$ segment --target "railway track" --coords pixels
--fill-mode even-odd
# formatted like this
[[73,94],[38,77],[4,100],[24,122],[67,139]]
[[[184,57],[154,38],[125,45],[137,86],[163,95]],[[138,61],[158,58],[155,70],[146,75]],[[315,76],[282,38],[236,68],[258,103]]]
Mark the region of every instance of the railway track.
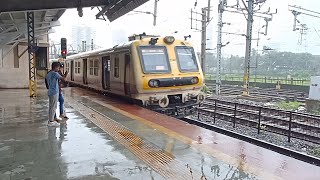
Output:
[[[280,101],[285,100],[292,101],[296,101],[304,103],[306,98],[307,98],[307,94],[306,93],[293,90],[282,89],[268,88],[251,88],[250,90],[250,94],[255,97],[255,100],[264,101],[268,102],[269,101]],[[236,86],[226,85],[222,85],[221,88],[221,95],[225,96],[236,95],[241,95],[242,93],[242,87]],[[215,92],[215,88],[214,84],[207,84],[208,88]]]
[[320,144],[320,116],[281,110],[257,106],[236,103],[227,101],[223,101],[211,98],[204,102],[202,106],[198,108],[198,119],[201,120],[210,122],[215,123],[216,119],[224,120],[233,123],[234,128],[239,124],[251,127],[257,129],[257,133],[260,133],[262,131],[266,131],[286,136],[288,137],[288,141],[290,142],[292,137],[293,138],[299,139],[318,144]]
[[[220,118],[220,119],[234,122],[235,127],[237,123],[241,123],[250,125],[258,129],[258,133],[263,130],[279,133],[283,128],[278,127],[267,129],[270,125],[263,128],[263,125],[267,125],[268,120],[264,121],[260,118],[257,126],[257,120],[249,120],[249,118],[244,118],[243,116],[239,116],[239,112],[244,113],[252,117],[257,117],[256,113],[256,108],[261,109],[261,115],[265,115],[264,118],[268,116],[267,110],[272,111],[276,111],[280,112],[280,110],[259,107],[255,106],[251,106],[243,104],[237,104],[235,109],[233,109],[234,114],[230,113],[230,110],[232,110],[232,105],[236,103],[224,101],[224,103],[219,105],[218,103],[223,101],[219,101],[214,99],[208,99],[203,105],[202,107],[196,108],[198,115],[198,119],[190,118],[191,117],[180,118],[180,119],[192,124],[215,131],[219,133],[225,134],[231,137],[237,138],[277,152],[315,165],[320,166],[320,159],[306,154],[295,151],[270,143],[263,141],[244,135],[231,131],[217,127],[212,124],[216,119]],[[294,133],[294,126],[292,122],[296,123],[292,118],[294,116],[291,116],[291,123],[289,122],[291,125],[291,129],[284,132],[289,132],[288,140],[290,141],[291,138],[295,138],[302,139],[312,142],[320,143],[319,131],[320,121],[318,116],[306,115],[297,113],[293,114],[291,111],[291,115],[295,115],[297,114],[301,117],[305,117],[305,118],[310,116],[317,121],[318,125],[317,127],[318,136],[313,136],[307,133]],[[78,86],[99,93],[104,94],[102,91],[94,88],[90,88],[83,86]],[[301,121],[300,125],[303,126],[303,122]],[[306,126],[309,127],[308,122],[307,122]],[[219,112],[219,108],[223,111]],[[282,120],[287,123],[287,120]],[[265,114],[262,113],[264,109]],[[199,118],[202,117],[208,117],[206,118]]]
[[251,143],[256,145],[279,153],[305,162],[319,166],[320,166],[320,158],[315,157],[307,154],[296,151],[280,146],[261,140],[232,131],[224,129],[214,125],[211,121],[209,122],[204,121],[189,117],[188,117],[180,119],[191,124],[193,124],[213,131],[238,139]]

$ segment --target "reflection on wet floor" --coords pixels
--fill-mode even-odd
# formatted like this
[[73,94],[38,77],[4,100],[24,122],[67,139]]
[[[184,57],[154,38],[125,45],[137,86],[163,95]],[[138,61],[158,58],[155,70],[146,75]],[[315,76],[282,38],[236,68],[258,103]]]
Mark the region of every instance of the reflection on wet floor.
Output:
[[[67,88],[65,92],[67,112],[70,119],[58,128],[48,128],[46,124],[48,111],[48,101],[44,90],[39,90],[39,96],[35,99],[29,99],[27,90],[20,90],[0,91],[0,180],[13,180],[17,179],[30,180],[37,180],[95,179],[148,179],[178,179],[179,175],[184,179],[244,180],[269,179],[286,179],[284,175],[280,178],[272,174],[285,174],[289,164],[285,161],[279,167],[275,168],[278,172],[272,172],[270,176],[262,176],[258,173],[247,171],[248,155],[247,146],[240,140],[236,146],[237,161],[231,165],[202,149],[195,148],[196,146],[169,135],[161,129],[157,129],[126,116],[92,100],[94,93],[88,92],[74,88]],[[105,102],[116,105],[123,102],[106,98]],[[202,136],[201,143],[208,143],[209,136]],[[199,134],[202,130],[194,132]]]
[[[179,160],[186,167],[187,173],[192,172],[202,174],[203,178],[212,179],[214,176],[214,179],[259,179],[256,176],[249,173],[244,172],[241,167],[241,162],[238,167],[231,166],[211,156],[193,148],[189,145],[173,139],[159,130],[153,129],[149,127],[131,119],[125,116],[115,112],[110,113],[111,110],[92,101],[86,97],[76,97],[72,100],[78,99],[78,102],[85,103],[85,105],[90,107],[109,117],[124,126],[131,130],[131,132],[125,132],[121,131],[118,133],[132,139],[139,137],[136,141],[133,140],[132,142],[140,142],[144,141],[151,142],[163,151],[171,154],[174,158]],[[134,136],[132,132],[135,134]]]
[[[46,126],[47,114],[47,100],[35,100],[30,103],[30,98],[26,99],[29,103],[17,104],[14,107],[12,102],[8,107],[1,103],[1,120],[2,126],[0,126],[0,180],[27,179],[36,179],[43,180],[52,179],[56,180],[65,179],[164,179],[127,150],[99,128],[71,108],[67,106],[67,112],[70,119],[59,128],[49,128]],[[22,91],[19,89],[16,96]]]

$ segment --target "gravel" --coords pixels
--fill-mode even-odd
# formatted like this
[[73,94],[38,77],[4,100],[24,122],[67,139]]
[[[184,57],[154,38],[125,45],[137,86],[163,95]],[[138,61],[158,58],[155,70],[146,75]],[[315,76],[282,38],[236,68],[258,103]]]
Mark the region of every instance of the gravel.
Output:
[[[250,100],[242,99],[241,100],[239,96],[217,96],[213,95],[212,98],[217,99],[223,101],[229,101],[235,103],[244,104],[254,106],[260,106],[274,109],[285,110],[278,107],[277,104],[277,103],[281,101],[279,101],[263,102],[256,101]],[[294,112],[304,113],[308,113],[305,107],[303,106],[301,106],[294,110]]]
[[235,103],[245,104],[255,106],[265,106],[266,103],[264,102],[253,101],[244,99],[240,99],[238,97],[240,96],[216,96],[215,95],[211,96],[212,98],[217,99],[223,101],[229,101]]
[[[313,143],[293,138],[291,138],[291,142],[288,142],[288,136],[279,135],[274,133],[261,130],[259,135],[256,130],[258,129],[239,124],[236,124],[236,128],[233,128],[233,123],[223,120],[216,119],[215,126],[239,133],[240,134],[245,135],[261,140],[280,146],[296,151],[303,153],[320,158],[320,145]],[[256,101],[244,99],[240,99],[238,95],[226,96],[221,96],[211,95],[211,98],[218,99],[218,100],[227,101],[255,106],[270,107],[270,108],[281,109],[276,106],[277,101],[267,102],[262,102]],[[299,107],[296,112],[306,113],[305,108]],[[201,117],[202,120],[213,120],[213,118],[209,117]],[[196,115],[191,118],[197,118]]]
[[[222,120],[217,119],[215,124],[214,125],[240,134],[245,135],[261,140],[280,146],[296,151],[303,153],[320,158],[320,145],[318,144],[313,143],[297,139],[292,138],[290,143],[289,144],[288,140],[287,136],[280,135],[273,133],[261,130],[259,135],[257,132],[257,129],[239,124],[236,124],[236,128],[233,128],[233,124],[230,122]],[[210,117],[208,117],[200,116],[201,120],[214,120]],[[191,117],[195,119],[198,117],[195,115]]]

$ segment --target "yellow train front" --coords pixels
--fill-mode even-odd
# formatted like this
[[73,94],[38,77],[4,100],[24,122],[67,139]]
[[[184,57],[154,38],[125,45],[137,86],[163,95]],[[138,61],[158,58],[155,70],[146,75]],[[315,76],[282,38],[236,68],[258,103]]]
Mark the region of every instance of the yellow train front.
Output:
[[173,36],[168,36],[163,38],[157,37],[147,37],[145,38],[141,37],[121,45],[115,46],[114,48],[82,53],[68,57],[65,63],[66,69],[71,75],[67,78],[71,83],[101,90],[105,92],[127,97],[136,101],[151,109],[165,113],[169,115],[182,117],[192,113],[195,106],[204,100],[205,94],[201,92],[204,82],[202,71],[193,47],[187,41],[177,40]]

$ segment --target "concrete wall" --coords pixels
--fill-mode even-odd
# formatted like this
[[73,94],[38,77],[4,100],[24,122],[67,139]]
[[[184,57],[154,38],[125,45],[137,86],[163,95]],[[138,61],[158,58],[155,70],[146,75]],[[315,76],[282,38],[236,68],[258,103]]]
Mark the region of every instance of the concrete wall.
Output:
[[316,100],[308,99],[306,101],[306,107],[308,112],[316,111],[319,112],[320,110],[320,101]]
[[[5,46],[1,49],[0,50],[0,89],[3,88],[28,88],[29,86],[29,71],[28,52],[24,50],[28,49],[27,48],[27,42],[22,42],[16,47],[19,49],[14,49],[10,50],[11,46]],[[42,37],[41,36],[41,40],[39,40],[39,46],[44,47],[48,47],[48,36],[46,35]]]
[[[7,53],[11,46],[5,46],[4,48],[0,50],[0,62],[1,60],[0,67],[0,88],[28,88],[28,84],[29,84],[28,80],[29,74],[28,53],[26,52],[19,58],[18,56],[19,67],[14,67],[14,58],[15,54],[14,50],[12,50],[8,53]],[[18,55],[23,53],[26,50],[27,46],[23,45],[18,45]]]

